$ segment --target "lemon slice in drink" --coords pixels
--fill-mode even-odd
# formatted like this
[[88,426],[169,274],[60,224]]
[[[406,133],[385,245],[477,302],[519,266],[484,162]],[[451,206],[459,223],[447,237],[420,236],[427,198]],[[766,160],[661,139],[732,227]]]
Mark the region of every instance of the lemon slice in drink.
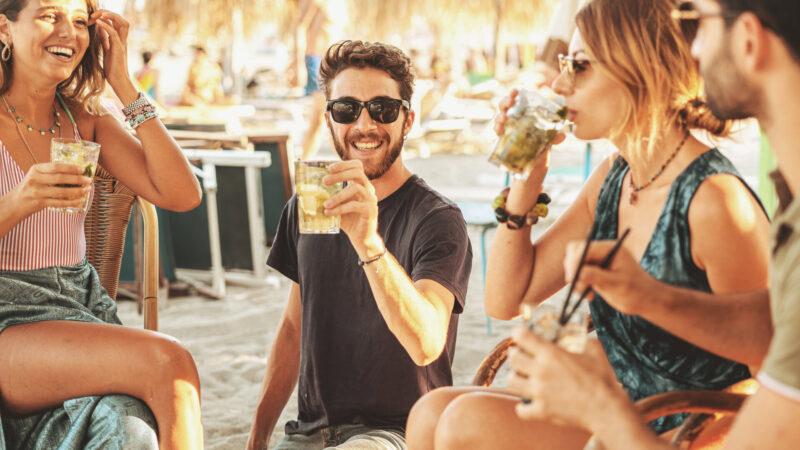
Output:
[[298,187],[298,199],[300,208],[304,214],[313,216],[317,214],[322,204],[330,197],[330,193],[324,188],[320,186],[311,184],[300,184]]

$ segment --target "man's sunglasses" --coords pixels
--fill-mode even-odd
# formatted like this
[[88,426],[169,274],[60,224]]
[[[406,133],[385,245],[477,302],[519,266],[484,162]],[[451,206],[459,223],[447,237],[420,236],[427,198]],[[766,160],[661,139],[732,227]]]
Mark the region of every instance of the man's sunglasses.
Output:
[[405,108],[410,111],[410,104],[407,100],[396,99],[388,97],[378,97],[371,100],[363,102],[350,98],[336,99],[327,101],[327,110],[335,122],[342,124],[349,124],[357,121],[360,116],[363,109],[366,108],[371,119],[379,123],[388,124],[395,122],[397,119],[401,108]]
[[[727,9],[715,12],[706,12],[698,10],[696,6],[692,0],[683,0],[671,13],[672,19],[680,22],[693,23],[698,24],[701,20],[718,17],[724,19],[728,25],[735,21],[739,16],[745,12],[755,12],[748,9]],[[771,17],[763,13],[757,15],[762,25],[766,28],[773,31],[780,30],[775,20]]]
[[697,9],[693,1],[689,0],[690,1],[682,1],[677,8],[673,9],[671,13],[671,18],[676,21],[695,22],[699,22],[700,20],[718,17],[728,19],[732,19],[737,17],[742,13],[731,11],[704,12]]

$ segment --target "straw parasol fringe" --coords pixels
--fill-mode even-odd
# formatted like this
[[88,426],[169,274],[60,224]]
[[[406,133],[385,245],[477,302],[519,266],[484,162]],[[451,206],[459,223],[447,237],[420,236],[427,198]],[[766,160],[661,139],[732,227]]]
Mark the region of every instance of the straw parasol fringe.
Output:
[[[409,30],[409,24],[419,21],[426,21],[432,28],[439,29],[443,39],[456,43],[466,36],[473,36],[480,32],[486,35],[498,33],[510,39],[520,41],[545,25],[555,5],[560,0],[349,0],[349,15],[345,29],[371,40],[382,40],[392,35],[402,34]],[[244,35],[248,36],[260,26],[266,23],[277,24],[281,36],[290,37],[300,14],[300,0],[150,0],[145,3],[143,12],[147,28],[154,39],[162,42],[188,31],[195,33],[199,39],[215,38],[234,31],[232,17],[234,10],[242,11]],[[340,18],[333,17],[334,22]]]
[[[215,39],[242,31],[245,36],[249,36],[261,26],[267,23],[278,24],[288,24],[295,13],[297,1],[289,0],[147,0],[144,6],[143,13],[145,25],[152,39],[162,43],[184,33],[191,32],[200,40]],[[234,30],[233,14],[237,11],[241,12],[243,30]]]
[[350,0],[351,6],[350,24],[371,39],[383,39],[390,35],[408,31],[408,25],[418,20],[426,21],[432,29],[438,29],[446,45],[462,41],[465,36],[473,36],[477,34],[491,36],[498,32],[510,40],[523,41],[532,33],[545,26],[558,0],[384,0],[380,1],[368,0]]

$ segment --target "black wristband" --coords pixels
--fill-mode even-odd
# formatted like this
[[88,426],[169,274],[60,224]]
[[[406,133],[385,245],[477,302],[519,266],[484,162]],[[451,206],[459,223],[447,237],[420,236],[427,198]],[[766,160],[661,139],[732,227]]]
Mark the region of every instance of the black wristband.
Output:
[[359,259],[358,264],[360,266],[364,266],[372,263],[375,262],[380,259],[385,255],[387,251],[386,247],[385,246],[383,250],[381,253],[374,257],[365,261]]

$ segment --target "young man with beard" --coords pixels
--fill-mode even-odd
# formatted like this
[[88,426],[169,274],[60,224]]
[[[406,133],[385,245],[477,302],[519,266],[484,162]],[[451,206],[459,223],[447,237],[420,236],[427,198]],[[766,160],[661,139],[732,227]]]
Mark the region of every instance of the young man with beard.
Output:
[[343,161],[332,165],[324,183],[347,182],[345,190],[325,202],[326,214],[341,215],[340,235],[311,235],[298,233],[296,196],[285,206],[268,264],[293,281],[288,304],[274,341],[248,447],[264,449],[299,376],[299,418],[286,424],[286,438],[277,446],[281,449],[364,448],[405,449],[404,426],[411,407],[418,398],[435,388],[452,384],[451,366],[454,351],[458,314],[463,310],[472,254],[464,220],[457,207],[429,187],[406,168],[399,156],[415,115],[410,106],[414,78],[409,58],[397,48],[378,43],[343,41],[329,48],[320,67],[320,86],[328,101],[326,119],[337,152]]
[[[644,273],[633,258],[621,251],[608,271],[592,265],[583,267],[579,284],[589,285],[606,299],[611,299],[622,307],[635,305],[643,299],[676,308],[693,303],[727,302],[733,305],[769,295],[774,334],[758,375],[760,389],[743,406],[726,441],[725,449],[796,449],[800,440],[800,317],[800,200],[794,199],[800,188],[800,54],[800,3],[795,0],[697,0],[682,4],[675,17],[700,22],[693,50],[705,80],[709,105],[718,117],[726,119],[758,118],[777,157],[780,175],[776,184],[783,204],[772,226],[771,286],[770,290],[736,295],[716,295],[670,287],[657,282]],[[515,412],[522,418],[548,419],[576,425],[591,431],[606,449],[673,449],[653,434],[618,386],[598,347],[583,355],[571,355],[523,330],[514,334],[519,347],[509,357],[516,374],[512,379],[511,390],[533,401],[528,405],[519,404]],[[614,244],[599,241],[589,248],[589,259],[598,263]],[[730,317],[705,317],[688,326],[723,327]],[[568,258],[565,264],[574,270],[578,258]]]

